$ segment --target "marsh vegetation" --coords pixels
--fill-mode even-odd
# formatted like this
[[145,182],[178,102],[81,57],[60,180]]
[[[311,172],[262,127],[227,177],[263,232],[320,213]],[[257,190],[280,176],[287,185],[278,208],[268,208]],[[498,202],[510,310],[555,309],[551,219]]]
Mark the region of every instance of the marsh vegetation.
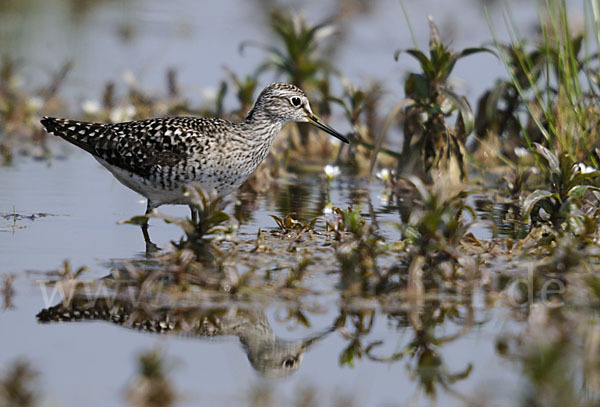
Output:
[[[264,406],[293,401],[298,405],[362,405],[347,389],[329,394],[324,402],[318,382],[298,385],[284,396],[274,378],[290,378],[300,371],[313,350],[335,340],[335,372],[385,367],[402,376],[410,395],[398,395],[395,404],[510,405],[600,405],[600,327],[597,313],[600,302],[600,201],[600,134],[598,124],[600,14],[595,1],[584,1],[585,26],[573,27],[565,1],[549,0],[539,6],[538,35],[533,39],[522,37],[513,22],[498,28],[489,19],[489,41],[456,50],[431,17],[427,46],[389,50],[390,61],[415,58],[415,70],[400,76],[404,93],[389,104],[390,84],[383,81],[350,82],[334,58],[339,47],[353,47],[344,40],[350,22],[369,12],[369,2],[344,2],[330,18],[315,22],[299,13],[259,1],[270,30],[269,41],[239,41],[243,53],[262,53],[262,60],[256,67],[227,69],[212,101],[201,104],[187,99],[175,68],[165,71],[163,90],[146,90],[133,79],[126,90],[109,81],[97,101],[74,102],[60,97],[60,87],[69,80],[70,63],[53,73],[43,89],[30,89],[18,81],[19,63],[7,55],[0,60],[0,171],[16,167],[24,155],[49,164],[73,159],[43,133],[38,119],[43,115],[75,115],[86,121],[114,122],[172,115],[204,115],[240,120],[251,107],[260,84],[274,77],[302,87],[322,117],[345,123],[350,145],[338,146],[309,127],[290,124],[276,140],[270,155],[237,194],[220,199],[196,188],[189,188],[198,220],[164,211],[151,213],[149,221],[157,229],[170,224],[170,239],[157,250],[120,259],[104,258],[101,265],[80,264],[75,253],[61,253],[65,262],[24,274],[25,270],[4,270],[0,282],[3,313],[20,313],[15,281],[38,281],[46,303],[36,311],[39,330],[85,325],[81,321],[102,321],[120,332],[151,332],[158,344],[137,353],[135,369],[119,397],[134,407],[184,405],[187,395],[178,390],[177,370],[185,361],[171,360],[164,338],[186,338],[199,343],[210,338],[235,338],[253,370],[262,380],[244,389],[243,403]],[[36,368],[36,360],[17,359],[0,371],[0,405],[38,406],[48,390],[38,384],[52,372]],[[479,54],[478,64],[503,64],[506,72],[472,100],[453,84],[453,69]],[[42,202],[35,213],[21,213],[18,208],[0,208],[0,234],[13,237],[52,219],[53,226],[67,221],[68,213],[50,217]],[[513,378],[504,394],[487,377],[484,356]],[[149,219],[140,216],[120,219],[119,230],[129,230]],[[479,339],[492,351],[470,354],[468,348]],[[495,33],[501,29],[510,31],[511,40],[503,43]]]

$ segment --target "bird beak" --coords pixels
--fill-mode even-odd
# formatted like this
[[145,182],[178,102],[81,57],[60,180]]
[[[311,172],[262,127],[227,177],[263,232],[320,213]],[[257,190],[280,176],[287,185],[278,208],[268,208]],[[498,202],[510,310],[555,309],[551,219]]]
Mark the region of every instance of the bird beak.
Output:
[[302,348],[305,350],[315,343],[324,338],[332,332],[333,332],[337,329],[334,327],[332,327],[328,329],[311,337],[304,339],[302,344],[303,344]]
[[312,124],[318,128],[335,137],[347,144],[349,144],[348,139],[338,132],[320,120],[316,115],[310,113],[306,115],[306,119]]

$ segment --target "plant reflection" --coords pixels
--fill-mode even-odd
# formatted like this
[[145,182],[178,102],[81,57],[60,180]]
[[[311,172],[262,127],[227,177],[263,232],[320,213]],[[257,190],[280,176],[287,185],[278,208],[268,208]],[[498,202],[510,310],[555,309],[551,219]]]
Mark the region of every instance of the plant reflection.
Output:
[[[383,340],[367,340],[374,328],[377,314],[375,310],[363,310],[351,311],[342,309],[334,325],[348,344],[340,353],[339,362],[341,366],[354,367],[356,361],[364,358],[369,361],[381,363],[394,363],[404,359],[407,363],[406,368],[411,378],[417,382],[419,389],[432,399],[436,398],[439,388],[461,399],[466,398],[451,388],[453,383],[467,379],[472,372],[473,366],[470,362],[461,370],[453,371],[446,365],[441,354],[442,347],[446,344],[459,340],[469,333],[474,324],[474,310],[469,302],[458,303],[450,305],[434,300],[420,306],[410,305],[404,310],[387,313],[388,320],[395,321],[395,328],[400,332],[412,332],[412,338],[398,350],[386,355],[380,350],[386,348]],[[439,336],[437,333],[442,326],[446,327],[450,321],[462,327],[459,332],[451,335]]]
[[17,275],[10,273],[3,273],[2,276],[2,282],[0,288],[0,295],[3,299],[3,303],[2,308],[4,310],[10,310],[15,308],[13,300],[14,294],[15,296],[14,281]]

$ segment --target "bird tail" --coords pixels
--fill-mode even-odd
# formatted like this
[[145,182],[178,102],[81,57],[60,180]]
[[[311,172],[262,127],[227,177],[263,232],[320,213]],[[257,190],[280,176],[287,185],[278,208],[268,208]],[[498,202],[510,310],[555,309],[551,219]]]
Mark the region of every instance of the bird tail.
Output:
[[37,320],[42,323],[61,322],[71,322],[97,320],[104,320],[117,323],[121,323],[126,321],[131,313],[131,305],[117,301],[111,301],[105,298],[101,298],[91,301],[86,298],[80,297],[74,297],[69,301],[61,302],[54,306],[42,309],[36,316]]
[[42,309],[36,316],[38,322],[43,323],[71,322],[92,321],[105,321],[126,327],[150,332],[163,333],[175,330],[175,322],[170,321],[171,317],[163,312],[155,311],[146,312],[145,308],[137,308],[127,301],[114,300],[103,298],[99,298],[92,301],[85,298],[76,298],[67,304],[60,303],[54,306]]
[[102,124],[87,122],[83,122],[66,119],[62,119],[49,117],[43,117],[41,123],[46,131],[50,134],[60,137],[73,144],[89,152],[94,152],[90,150],[96,136],[100,135],[106,131],[106,125]]
[[98,129],[103,128],[104,125],[95,123],[75,121],[73,120],[48,117],[42,117],[41,123],[47,132],[56,136],[68,139],[70,138],[79,139],[86,136]]

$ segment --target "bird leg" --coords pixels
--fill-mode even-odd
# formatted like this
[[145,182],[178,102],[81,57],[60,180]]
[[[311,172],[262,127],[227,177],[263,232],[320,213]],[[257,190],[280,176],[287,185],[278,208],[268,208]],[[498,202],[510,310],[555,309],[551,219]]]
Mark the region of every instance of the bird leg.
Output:
[[194,225],[195,225],[199,222],[198,221],[199,216],[198,211],[194,206],[190,205],[189,206],[191,213],[191,220]]
[[149,236],[148,229],[148,224],[146,221],[141,227],[144,239],[147,244],[150,243],[152,243]]
[[[149,222],[147,218],[146,220],[141,226],[142,231],[146,246],[146,254],[150,254],[159,250],[159,247],[150,240],[150,238],[148,230],[148,224]],[[152,205],[151,207],[150,201],[148,201],[147,208],[145,213],[146,217],[153,209]]]

